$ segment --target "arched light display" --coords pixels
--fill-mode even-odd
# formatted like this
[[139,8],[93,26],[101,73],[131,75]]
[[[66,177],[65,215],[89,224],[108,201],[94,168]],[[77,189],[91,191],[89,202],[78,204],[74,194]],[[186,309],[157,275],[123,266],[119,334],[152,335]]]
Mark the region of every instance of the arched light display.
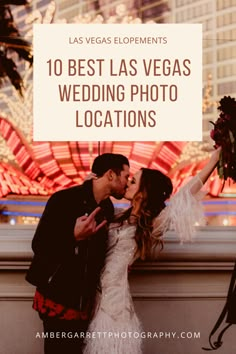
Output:
[[[29,143],[23,138],[21,133],[4,117],[0,117],[0,131],[10,149],[14,155],[18,166],[27,178],[27,183],[37,184],[38,188],[34,189],[26,188],[23,194],[49,194],[53,191],[81,183],[90,171],[92,160],[100,153],[110,152],[117,153],[121,153],[128,157],[131,165],[131,174],[142,167],[156,168],[160,170],[164,173],[169,173],[173,164],[180,155],[182,150],[186,143],[182,142],[164,142],[160,143],[152,142],[103,142],[99,143],[95,142],[91,143],[87,142],[35,142]],[[3,187],[1,193],[3,197],[9,193],[22,194],[22,188],[16,188],[16,179],[11,176],[8,178],[6,172],[6,163],[4,166],[4,173],[0,176],[3,186],[7,185],[8,188]],[[16,167],[13,172],[18,176]]]

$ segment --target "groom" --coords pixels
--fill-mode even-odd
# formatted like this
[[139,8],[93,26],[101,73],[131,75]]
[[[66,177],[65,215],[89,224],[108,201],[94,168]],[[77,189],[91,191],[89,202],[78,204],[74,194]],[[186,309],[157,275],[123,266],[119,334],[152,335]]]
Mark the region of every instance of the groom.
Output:
[[107,153],[95,158],[91,171],[96,174],[97,178],[92,180],[86,181],[81,185],[66,189],[53,194],[48,201],[35,233],[32,243],[32,247],[34,254],[33,260],[26,276],[27,281],[36,286],[33,308],[38,312],[44,326],[44,346],[45,354],[77,354],[82,353],[83,337],[83,332],[86,332],[94,307],[95,294],[99,283],[100,272],[104,264],[107,235],[107,225],[113,219],[114,209],[109,195],[121,200],[125,193],[129,175],[129,161],[124,155]]

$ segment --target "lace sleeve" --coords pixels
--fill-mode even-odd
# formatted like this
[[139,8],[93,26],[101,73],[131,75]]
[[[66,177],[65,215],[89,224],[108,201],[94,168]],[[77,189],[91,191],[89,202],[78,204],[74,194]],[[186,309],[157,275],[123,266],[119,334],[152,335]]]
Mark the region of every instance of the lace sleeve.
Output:
[[192,237],[195,231],[195,224],[203,225],[205,220],[204,219],[204,212],[201,200],[207,192],[201,191],[203,185],[201,180],[198,175],[196,175],[172,197],[170,199],[169,205],[165,208],[155,220],[153,230],[153,237],[160,237],[160,235],[164,235],[166,231],[171,229],[175,230],[178,236],[182,242],[192,240]]

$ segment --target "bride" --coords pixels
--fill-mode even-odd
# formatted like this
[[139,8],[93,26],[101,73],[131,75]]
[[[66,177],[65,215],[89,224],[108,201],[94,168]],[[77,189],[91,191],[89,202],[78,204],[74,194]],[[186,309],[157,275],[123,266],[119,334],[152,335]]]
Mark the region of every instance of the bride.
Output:
[[91,335],[85,341],[84,354],[125,354],[129,353],[142,354],[142,346],[140,332],[142,332],[142,326],[135,312],[128,284],[128,267],[138,258],[145,259],[150,255],[152,248],[161,242],[161,236],[169,229],[175,229],[182,241],[191,239],[194,229],[194,223],[203,216],[200,200],[202,195],[201,188],[217,165],[221,148],[217,148],[213,153],[207,165],[194,177],[174,196],[170,198],[170,203],[166,207],[165,202],[170,196],[172,192],[172,184],[170,178],[157,170],[143,168],[134,175],[127,188],[125,198],[131,201],[131,207],[122,214],[117,216],[115,222],[110,225],[107,251],[105,263],[101,276],[100,287],[97,292],[97,300],[93,318],[88,329]]

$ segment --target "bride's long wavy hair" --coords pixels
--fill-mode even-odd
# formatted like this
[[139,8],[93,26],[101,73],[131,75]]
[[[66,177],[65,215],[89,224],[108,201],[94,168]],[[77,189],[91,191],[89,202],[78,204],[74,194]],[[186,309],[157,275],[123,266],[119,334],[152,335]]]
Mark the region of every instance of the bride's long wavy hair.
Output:
[[132,207],[125,211],[119,219],[121,222],[132,217],[132,212],[133,206],[137,203],[138,207],[137,223],[137,227],[135,237],[137,244],[137,251],[139,254],[141,259],[145,259],[150,255],[151,249],[159,243],[159,239],[151,237],[153,226],[153,221],[165,207],[165,202],[171,195],[173,188],[170,178],[158,170],[143,168],[140,170],[142,171],[139,188],[132,201]]

